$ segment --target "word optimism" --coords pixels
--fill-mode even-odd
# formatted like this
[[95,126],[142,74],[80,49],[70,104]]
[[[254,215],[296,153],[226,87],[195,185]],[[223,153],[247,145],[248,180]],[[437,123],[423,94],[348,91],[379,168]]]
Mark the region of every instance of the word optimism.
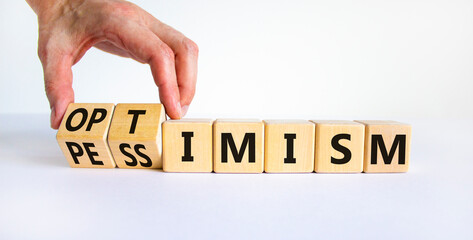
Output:
[[365,120],[361,121],[318,120],[266,120],[262,121],[249,119],[194,119],[166,120],[163,106],[158,104],[96,104],[73,103],[69,105],[57,135],[58,143],[71,167],[102,168],[161,168],[166,172],[206,172],[229,173],[308,173],[313,172],[330,173],[383,172],[408,172],[409,163],[411,130],[410,125],[392,121]]

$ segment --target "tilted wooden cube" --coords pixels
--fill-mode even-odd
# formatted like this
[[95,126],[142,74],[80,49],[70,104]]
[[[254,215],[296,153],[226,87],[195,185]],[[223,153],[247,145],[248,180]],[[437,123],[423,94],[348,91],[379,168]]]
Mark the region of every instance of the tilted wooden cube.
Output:
[[161,124],[166,119],[163,104],[117,104],[110,127],[108,139],[110,148],[116,163],[119,168],[162,168],[161,133]]
[[290,173],[313,172],[314,168],[314,152],[315,130],[314,124],[305,120],[264,120],[265,128],[265,146],[264,150],[265,160],[265,172],[272,173]]
[[218,119],[213,123],[214,169],[215,173],[262,173],[264,164],[263,147],[264,143],[263,136],[264,126],[263,121],[247,119]]
[[105,104],[71,103],[68,107],[57,133],[57,141],[71,167],[76,168],[114,168],[115,164],[110,151],[107,141],[107,136],[114,108],[114,104]]
[[360,173],[363,169],[364,132],[364,126],[363,124],[351,121],[335,120],[311,120],[316,124],[315,129],[316,134],[315,141],[315,172],[322,173]]
[[411,125],[392,121],[368,120],[360,120],[356,122],[364,123],[365,127],[364,160],[364,166],[363,171],[367,173],[398,172],[407,172],[409,167],[410,155],[411,131]]
[[212,128],[213,120],[209,119],[183,119],[179,120],[167,120],[162,124],[163,130],[163,170],[166,172],[212,172],[213,168],[212,149]]

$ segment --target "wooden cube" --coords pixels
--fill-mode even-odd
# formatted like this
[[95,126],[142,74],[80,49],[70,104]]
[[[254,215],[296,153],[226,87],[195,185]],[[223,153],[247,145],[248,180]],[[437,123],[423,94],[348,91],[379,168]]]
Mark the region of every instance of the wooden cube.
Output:
[[264,144],[265,168],[265,172],[272,173],[290,173],[313,172],[314,168],[314,153],[315,127],[313,123],[305,120],[264,120],[265,128],[264,134],[265,136]]
[[161,124],[166,120],[163,104],[117,104],[111,124],[108,139],[110,148],[116,163],[119,168],[162,168],[161,147]]
[[170,120],[166,121],[162,124],[163,130],[163,170],[166,172],[212,172],[213,168],[212,149],[212,128],[213,120],[209,119],[182,119],[180,120]]
[[59,145],[71,167],[78,168],[114,168],[115,164],[107,142],[107,136],[115,104],[71,103],[68,107],[57,133],[57,140]]
[[363,171],[367,173],[394,172],[407,172],[409,167],[411,132],[411,125],[392,121],[360,120],[359,122],[365,124],[364,165]]
[[263,153],[263,137],[264,125],[262,121],[250,119],[218,119],[213,123],[214,165],[214,171],[217,173],[262,173],[264,164]]
[[351,121],[335,120],[311,120],[316,124],[315,129],[316,134],[315,141],[315,172],[322,173],[360,173],[363,169],[364,132],[364,126],[363,124]]

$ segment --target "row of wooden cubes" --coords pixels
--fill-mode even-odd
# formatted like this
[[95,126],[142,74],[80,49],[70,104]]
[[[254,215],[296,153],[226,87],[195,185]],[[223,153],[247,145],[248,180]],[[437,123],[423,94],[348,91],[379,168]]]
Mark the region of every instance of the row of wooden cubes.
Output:
[[268,120],[245,120],[241,119],[229,120],[194,119],[166,120],[164,109],[161,104],[98,104],[74,103],[69,105],[57,134],[57,140],[71,167],[112,168],[162,168],[167,172],[205,172],[238,173],[285,172],[289,173],[306,172],[338,173],[375,172],[407,172],[409,164],[411,125],[390,121]]

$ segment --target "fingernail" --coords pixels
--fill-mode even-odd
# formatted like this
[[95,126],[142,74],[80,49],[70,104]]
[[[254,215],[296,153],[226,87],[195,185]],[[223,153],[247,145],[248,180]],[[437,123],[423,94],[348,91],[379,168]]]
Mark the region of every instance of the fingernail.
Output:
[[186,114],[188,110],[189,106],[190,105],[184,105],[183,107],[182,105],[181,111],[181,115],[182,113],[181,117],[184,117]]
[[50,123],[51,127],[53,127],[53,124],[56,116],[56,112],[55,107],[53,107],[51,108]]
[[182,118],[182,115],[180,102],[177,102],[177,107],[176,108],[178,112],[178,117],[179,119]]

